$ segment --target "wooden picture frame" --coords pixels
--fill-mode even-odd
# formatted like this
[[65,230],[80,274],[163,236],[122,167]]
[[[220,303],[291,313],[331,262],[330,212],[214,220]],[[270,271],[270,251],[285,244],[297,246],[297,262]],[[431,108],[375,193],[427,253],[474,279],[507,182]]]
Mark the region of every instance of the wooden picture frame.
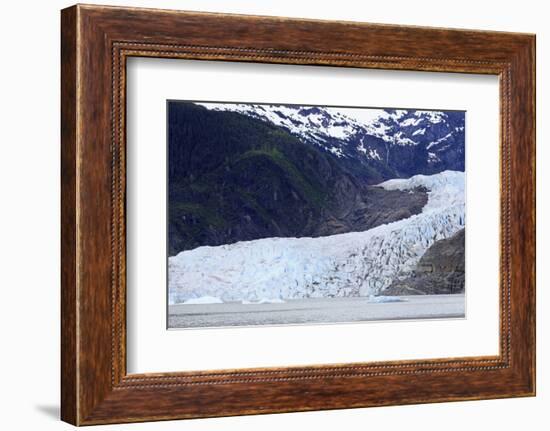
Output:
[[[61,41],[62,238],[61,419],[75,425],[83,425],[406,404],[528,396],[535,395],[535,35],[523,34],[264,17],[79,5],[62,10]],[[500,81],[501,212],[500,287],[500,352],[498,356],[256,369],[128,375],[126,371],[125,196],[125,123],[126,59],[133,56],[309,65],[325,65],[360,68],[471,73],[499,75]]]

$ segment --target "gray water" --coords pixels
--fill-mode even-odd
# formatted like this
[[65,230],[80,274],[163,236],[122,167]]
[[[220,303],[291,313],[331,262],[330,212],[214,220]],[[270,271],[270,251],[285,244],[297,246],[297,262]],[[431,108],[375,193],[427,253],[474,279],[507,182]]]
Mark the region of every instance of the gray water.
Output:
[[358,322],[388,320],[419,319],[465,318],[465,294],[457,295],[421,295],[400,297],[402,302],[373,303],[367,298],[314,298],[290,300],[280,304],[248,304],[234,303],[212,304],[182,304],[170,305],[168,311],[168,328],[186,328],[273,325]]

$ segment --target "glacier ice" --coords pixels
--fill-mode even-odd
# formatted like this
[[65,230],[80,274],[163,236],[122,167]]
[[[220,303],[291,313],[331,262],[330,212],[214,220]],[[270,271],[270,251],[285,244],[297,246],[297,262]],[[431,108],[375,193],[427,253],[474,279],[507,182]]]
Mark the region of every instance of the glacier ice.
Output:
[[216,297],[210,296],[202,296],[200,297],[196,297],[188,299],[183,302],[186,304],[219,304],[224,302],[220,299]]
[[169,302],[173,304],[203,297],[219,298],[222,302],[235,301],[248,301],[277,300],[313,297],[342,297],[379,295],[397,277],[403,277],[413,269],[423,254],[435,241],[450,237],[465,226],[464,173],[456,171],[446,171],[433,175],[417,175],[407,179],[394,179],[383,182],[379,186],[387,189],[412,190],[418,187],[425,187],[428,191],[428,201],[420,214],[362,232],[353,232],[317,238],[267,238],[212,247],[204,246],[182,252],[170,258],[168,263],[169,283]]

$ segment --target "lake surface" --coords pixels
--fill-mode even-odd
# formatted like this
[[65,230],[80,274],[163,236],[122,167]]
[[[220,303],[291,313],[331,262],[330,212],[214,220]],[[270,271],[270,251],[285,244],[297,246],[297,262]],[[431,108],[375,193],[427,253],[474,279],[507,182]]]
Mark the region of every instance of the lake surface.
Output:
[[169,305],[168,327],[172,329],[185,328],[218,327],[272,325],[361,322],[367,321],[415,319],[465,318],[465,294],[457,295],[423,295],[399,297],[402,302],[373,302],[367,298],[313,298],[289,300],[284,303],[262,304],[225,303],[221,304],[181,304]]

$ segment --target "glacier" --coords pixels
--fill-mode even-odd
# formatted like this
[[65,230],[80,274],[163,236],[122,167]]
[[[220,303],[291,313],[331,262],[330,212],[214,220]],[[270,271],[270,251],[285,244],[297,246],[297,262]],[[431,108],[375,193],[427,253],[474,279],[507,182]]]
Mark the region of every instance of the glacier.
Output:
[[407,179],[392,179],[377,185],[385,189],[412,190],[423,186],[428,192],[428,201],[420,213],[404,219],[368,230],[315,238],[267,238],[212,247],[204,246],[182,252],[168,259],[169,303],[175,304],[206,297],[218,298],[224,302],[238,301],[255,302],[264,300],[327,297],[363,297],[383,295],[383,291],[397,278],[404,277],[411,272],[426,250],[436,241],[450,237],[465,226],[464,172],[454,171],[445,171],[432,175],[417,175]]

